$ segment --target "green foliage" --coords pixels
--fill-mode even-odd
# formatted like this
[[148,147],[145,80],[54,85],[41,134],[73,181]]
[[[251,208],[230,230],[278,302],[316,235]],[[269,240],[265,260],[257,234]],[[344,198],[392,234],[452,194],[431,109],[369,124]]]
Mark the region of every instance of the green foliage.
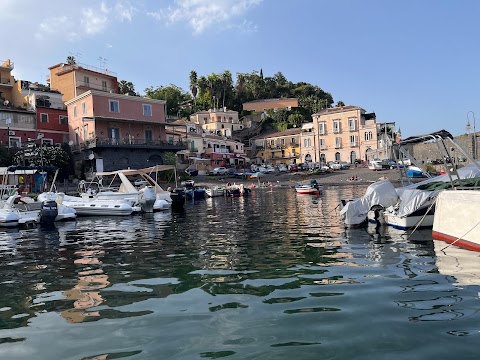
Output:
[[145,89],[146,96],[153,99],[166,100],[167,104],[167,115],[175,116],[184,114],[189,114],[190,112],[188,109],[192,99],[191,95],[176,85],[171,84],[168,86],[160,86],[156,88],[152,87]]
[[12,164],[12,157],[8,150],[5,146],[1,145],[0,146],[0,165],[3,166],[8,166]]
[[172,152],[165,152],[163,155],[163,160],[164,164],[169,165],[175,165],[176,163],[176,158],[174,153]]
[[68,56],[66,60],[66,61],[68,65],[72,65],[76,64],[76,60],[74,56]]
[[139,95],[135,92],[135,88],[132,82],[128,82],[125,80],[121,80],[118,84],[118,90],[120,94],[126,94],[135,95],[133,96]]
[[[43,145],[42,147],[34,145],[35,147],[27,149],[21,149],[14,155],[13,159],[13,163],[19,165],[27,165],[38,166],[42,165],[47,166],[55,166],[63,169],[64,168],[68,167],[70,159],[67,153],[60,148],[52,146]],[[25,156],[27,153],[27,157]]]

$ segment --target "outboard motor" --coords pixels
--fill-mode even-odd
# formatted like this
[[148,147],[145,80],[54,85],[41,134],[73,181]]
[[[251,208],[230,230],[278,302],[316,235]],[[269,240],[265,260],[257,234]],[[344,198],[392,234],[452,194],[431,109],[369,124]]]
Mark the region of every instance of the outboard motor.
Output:
[[56,217],[57,217],[58,213],[58,204],[53,200],[47,200],[43,202],[42,201],[41,211],[40,209],[39,217],[39,221],[41,225],[53,225]]
[[144,188],[139,191],[139,198],[138,200],[143,212],[152,213],[154,208],[154,205],[156,201],[156,194],[154,189],[150,186]]

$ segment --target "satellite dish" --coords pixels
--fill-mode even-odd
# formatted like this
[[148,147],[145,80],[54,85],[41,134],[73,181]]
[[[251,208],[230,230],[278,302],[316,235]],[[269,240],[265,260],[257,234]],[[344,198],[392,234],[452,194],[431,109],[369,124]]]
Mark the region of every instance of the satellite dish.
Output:
[[74,142],[71,140],[68,142],[69,147],[70,146],[72,146]]
[[94,158],[94,154],[92,153],[88,155],[89,160],[93,160]]

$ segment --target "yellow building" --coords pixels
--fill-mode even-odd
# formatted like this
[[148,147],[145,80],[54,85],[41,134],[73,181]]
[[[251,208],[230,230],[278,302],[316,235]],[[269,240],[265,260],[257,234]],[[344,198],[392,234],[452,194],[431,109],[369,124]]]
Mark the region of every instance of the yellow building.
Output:
[[269,134],[263,134],[255,137],[250,140],[250,144],[254,155],[253,161],[257,164],[269,164],[273,165],[286,164],[284,165],[300,163],[300,144],[302,129],[293,128],[282,132],[277,132]]
[[245,126],[239,121],[238,112],[236,111],[228,110],[225,108],[220,109],[211,109],[207,111],[200,111],[195,113],[190,116],[190,121],[201,126],[206,133],[214,134],[230,138],[235,131],[242,130]]
[[10,74],[14,68],[14,63],[9,60],[4,61],[0,59],[0,97],[1,101],[0,105],[4,105],[6,106],[10,104],[10,103],[16,105],[14,99],[13,93],[14,83],[14,77]]
[[316,145],[319,161],[324,163],[332,161],[345,161],[351,163],[358,159],[364,161],[368,161],[372,155],[377,149],[377,126],[375,113],[366,113],[365,110],[357,106],[345,106],[343,107],[324,109],[312,115],[314,132],[317,137]]

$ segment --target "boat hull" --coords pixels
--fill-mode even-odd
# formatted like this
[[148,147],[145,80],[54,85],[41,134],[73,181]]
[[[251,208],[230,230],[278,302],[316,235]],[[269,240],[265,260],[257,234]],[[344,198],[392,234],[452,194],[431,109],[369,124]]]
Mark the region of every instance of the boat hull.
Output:
[[437,196],[436,209],[433,223],[432,236],[434,239],[441,240],[469,250],[480,251],[480,218],[479,214],[480,202],[480,190],[447,190],[442,192]]
[[[383,213],[383,217],[380,222],[385,225],[391,226],[395,228],[405,230],[410,229],[416,227],[421,220],[421,223],[419,227],[424,228],[432,227],[433,223],[434,216],[433,214],[423,215],[411,215],[402,217],[387,213]],[[378,221],[375,217],[375,211],[369,211],[367,217],[369,223],[377,223]]]

